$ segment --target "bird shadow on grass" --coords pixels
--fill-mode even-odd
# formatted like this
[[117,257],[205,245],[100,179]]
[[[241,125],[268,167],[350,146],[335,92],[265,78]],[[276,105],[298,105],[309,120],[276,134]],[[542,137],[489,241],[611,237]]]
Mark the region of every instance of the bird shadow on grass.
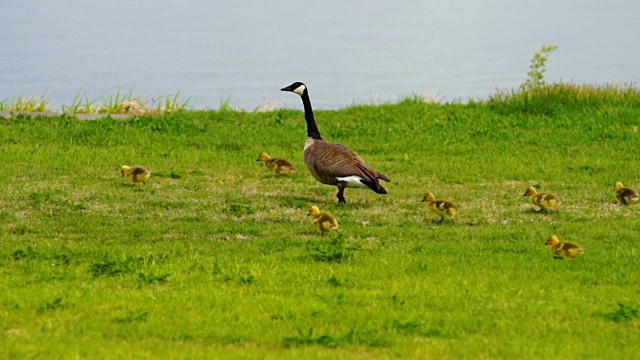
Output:
[[146,191],[145,187],[147,187],[145,185],[129,183],[119,183],[117,186],[121,188],[126,188],[130,189],[135,192],[142,192]]
[[530,213],[546,215],[556,214],[560,214],[560,211],[556,210],[550,211],[542,209],[536,210],[532,208],[530,208],[524,211],[527,213]]

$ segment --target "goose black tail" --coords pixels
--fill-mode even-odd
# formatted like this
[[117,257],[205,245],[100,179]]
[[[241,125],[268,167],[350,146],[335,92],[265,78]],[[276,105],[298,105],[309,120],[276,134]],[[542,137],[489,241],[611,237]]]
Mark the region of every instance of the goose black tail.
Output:
[[387,194],[387,190],[379,184],[378,179],[370,180],[366,179],[362,179],[361,182],[375,192],[379,194]]

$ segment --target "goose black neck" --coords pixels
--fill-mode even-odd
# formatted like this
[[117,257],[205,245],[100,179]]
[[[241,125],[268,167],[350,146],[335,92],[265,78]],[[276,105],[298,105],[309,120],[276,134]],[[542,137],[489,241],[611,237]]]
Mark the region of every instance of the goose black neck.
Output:
[[305,89],[301,97],[303,103],[305,115],[305,119],[307,124],[307,136],[312,138],[316,140],[323,140],[318,129],[314,116],[309,96],[307,90]]

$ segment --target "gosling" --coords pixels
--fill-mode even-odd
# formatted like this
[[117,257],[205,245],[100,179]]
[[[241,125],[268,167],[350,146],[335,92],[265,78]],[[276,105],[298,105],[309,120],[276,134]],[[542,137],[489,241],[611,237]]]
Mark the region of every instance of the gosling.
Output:
[[556,235],[551,235],[548,239],[545,245],[551,245],[551,250],[555,258],[560,259],[568,260],[569,261],[578,256],[584,253],[584,249],[576,243],[570,242],[560,242]]
[[624,188],[622,182],[616,182],[614,188],[615,195],[616,197],[622,205],[636,204],[640,199],[637,192],[632,189],[628,188]]
[[556,210],[560,202],[556,196],[552,194],[548,193],[537,193],[533,187],[528,187],[523,196],[529,196],[530,202],[533,206],[536,211],[544,210],[547,211],[551,211]]
[[272,158],[264,152],[259,154],[259,155],[256,161],[263,161],[266,167],[272,169],[274,175],[289,175],[297,171],[295,167],[288,161],[284,159],[280,158]]
[[454,218],[457,214],[458,210],[456,206],[450,202],[442,200],[436,200],[432,192],[428,192],[423,196],[422,202],[428,202],[428,209],[433,213],[441,217],[440,218],[439,222],[441,222],[445,219],[447,219],[454,223]]
[[150,172],[142,167],[138,166],[131,167],[124,165],[121,169],[121,173],[122,177],[127,177],[133,184],[142,182],[146,186],[146,181],[150,176]]
[[324,212],[320,212],[317,206],[312,206],[309,210],[308,216],[312,216],[312,221],[313,223],[323,235],[327,232],[331,230],[338,232],[338,223],[335,217],[328,213]]

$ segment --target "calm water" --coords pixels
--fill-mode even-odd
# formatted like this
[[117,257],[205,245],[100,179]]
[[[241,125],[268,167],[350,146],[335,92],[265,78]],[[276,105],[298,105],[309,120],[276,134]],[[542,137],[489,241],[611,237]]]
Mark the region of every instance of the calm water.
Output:
[[443,100],[485,98],[497,88],[511,88],[524,81],[531,56],[542,44],[556,44],[560,47],[550,58],[546,79],[596,83],[618,81],[639,83],[640,77],[640,1],[546,0],[534,1],[492,0],[430,1],[317,1],[221,2],[205,0],[91,1],[3,0],[0,5],[0,99],[46,93],[56,107],[70,103],[80,89],[91,99],[113,94],[120,88],[147,99],[180,91],[194,106],[216,108],[224,98],[245,109],[253,109],[265,98],[270,102],[300,108],[299,99],[278,90],[297,79],[308,83],[314,107],[327,109],[343,107],[357,102],[392,101],[410,94],[436,94]]

